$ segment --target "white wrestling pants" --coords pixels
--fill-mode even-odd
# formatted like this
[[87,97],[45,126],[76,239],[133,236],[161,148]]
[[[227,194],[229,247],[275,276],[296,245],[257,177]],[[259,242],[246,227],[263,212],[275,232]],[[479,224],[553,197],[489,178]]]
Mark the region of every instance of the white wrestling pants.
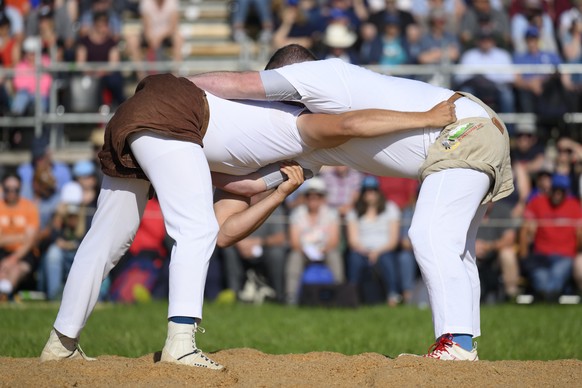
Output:
[[428,290],[436,339],[444,333],[457,333],[470,334],[476,337],[480,335],[480,283],[475,254],[475,244],[477,231],[486,211],[487,205],[480,205],[491,184],[489,177],[484,173],[469,169],[448,169],[428,176],[422,183],[409,234],[415,256]]
[[[149,132],[142,132],[130,138],[131,149],[139,164],[154,186],[164,217],[166,229],[175,242],[171,253],[169,303],[168,317],[177,316],[202,317],[203,296],[209,260],[215,247],[218,230],[218,226],[213,209],[211,177],[206,159],[201,147],[192,143],[169,139]],[[127,250],[136,234],[147,200],[149,182],[138,179],[116,178],[105,176],[99,196],[97,208],[90,229],[79,247],[66,283],[60,308],[54,326],[56,330],[71,338],[78,337],[96,303],[102,282]]]

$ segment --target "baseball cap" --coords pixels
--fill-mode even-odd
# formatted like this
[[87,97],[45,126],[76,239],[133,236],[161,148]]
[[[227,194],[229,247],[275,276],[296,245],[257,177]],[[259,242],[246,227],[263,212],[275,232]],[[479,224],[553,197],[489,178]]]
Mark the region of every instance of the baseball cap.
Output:
[[476,38],[479,40],[492,39],[494,38],[494,33],[491,29],[487,28],[481,28],[476,35]]
[[374,176],[366,176],[363,180],[361,186],[362,190],[372,189],[377,190],[379,187],[379,180]]
[[568,176],[559,174],[554,174],[552,177],[552,189],[556,189],[569,190],[570,188],[570,179]]
[[318,177],[314,177],[304,183],[305,186],[303,192],[306,194],[312,192],[320,194],[326,194],[327,192],[325,181],[322,179]]
[[398,15],[392,14],[387,12],[384,18],[384,21],[386,25],[399,25],[400,21]]
[[540,34],[539,35],[539,30],[537,27],[533,26],[529,26],[526,31],[525,34],[525,38],[539,38]]
[[519,122],[516,126],[516,133],[519,134],[524,134],[535,135],[536,133],[536,127],[535,123],[531,122]]
[[93,175],[95,172],[95,167],[93,163],[91,161],[87,160],[81,160],[76,163],[73,167],[73,174],[75,177],[79,177]]

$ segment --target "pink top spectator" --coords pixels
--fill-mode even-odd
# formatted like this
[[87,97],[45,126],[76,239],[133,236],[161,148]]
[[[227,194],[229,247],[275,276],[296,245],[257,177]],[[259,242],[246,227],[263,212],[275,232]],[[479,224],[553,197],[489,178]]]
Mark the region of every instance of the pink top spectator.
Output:
[[[36,91],[36,77],[34,64],[25,58],[15,66],[14,86],[16,90],[26,90],[34,94]],[[49,96],[52,83],[52,77],[46,73],[42,73],[40,80],[40,92],[43,97],[47,97]],[[43,66],[48,66],[50,63],[50,59],[44,55],[41,60]]]

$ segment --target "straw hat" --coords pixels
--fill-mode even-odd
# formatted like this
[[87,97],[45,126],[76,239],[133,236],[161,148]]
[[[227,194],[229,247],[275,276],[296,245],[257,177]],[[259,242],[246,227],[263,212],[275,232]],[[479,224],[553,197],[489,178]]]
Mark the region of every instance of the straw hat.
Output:
[[357,35],[346,26],[342,24],[336,23],[332,23],[326,28],[324,36],[323,43],[328,46],[334,48],[349,48],[355,43],[357,39]]

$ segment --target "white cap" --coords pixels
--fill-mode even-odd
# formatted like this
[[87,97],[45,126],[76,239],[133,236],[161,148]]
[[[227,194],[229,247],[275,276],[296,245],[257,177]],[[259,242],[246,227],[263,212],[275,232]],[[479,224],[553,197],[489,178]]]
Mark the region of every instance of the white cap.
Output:
[[303,193],[312,192],[316,192],[322,194],[326,194],[327,192],[326,185],[324,180],[318,177],[314,177],[304,182],[303,186],[302,187],[302,191]]
[[72,181],[65,184],[61,190],[61,202],[68,205],[80,205],[82,201],[83,195],[83,191],[81,186],[78,182]]
[[41,42],[39,38],[30,36],[23,41],[23,46],[22,44],[23,51],[29,53],[34,53],[38,51],[36,50],[39,50],[41,46]]

